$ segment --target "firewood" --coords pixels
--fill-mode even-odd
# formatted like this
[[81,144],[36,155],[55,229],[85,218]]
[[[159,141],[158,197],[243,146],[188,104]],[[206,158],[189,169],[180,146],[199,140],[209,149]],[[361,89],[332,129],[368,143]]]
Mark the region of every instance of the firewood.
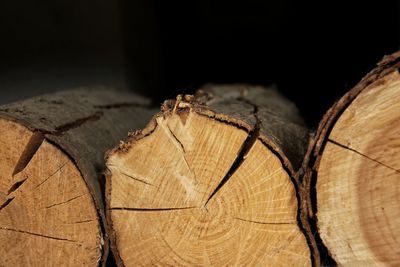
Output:
[[143,127],[154,113],[146,108],[149,100],[127,93],[120,93],[110,89],[98,87],[92,89],[81,89],[46,95],[7,105],[0,107],[0,235],[0,266],[98,266],[102,256],[107,256],[107,237],[103,230],[104,210],[100,172],[104,165],[104,153],[126,136],[127,131]]
[[399,197],[400,185],[400,75],[398,70],[400,66],[400,52],[387,57],[357,85],[331,108],[322,121],[316,135],[315,141],[311,146],[306,160],[310,166],[304,179],[303,193],[311,196],[308,202],[308,214],[302,214],[303,219],[308,217],[318,232],[324,246],[320,246],[340,265],[363,266],[400,266],[400,201]]
[[224,86],[209,85],[199,91],[196,96],[180,95],[177,99],[164,102],[161,113],[157,114],[144,130],[131,133],[129,139],[108,154],[106,180],[107,217],[112,249],[120,266],[153,265],[193,266],[197,265],[228,266],[234,265],[241,266],[253,265],[266,266],[310,266],[311,262],[308,244],[297,219],[298,215],[297,183],[293,178],[302,161],[308,140],[308,133],[294,105],[273,90],[246,85]]

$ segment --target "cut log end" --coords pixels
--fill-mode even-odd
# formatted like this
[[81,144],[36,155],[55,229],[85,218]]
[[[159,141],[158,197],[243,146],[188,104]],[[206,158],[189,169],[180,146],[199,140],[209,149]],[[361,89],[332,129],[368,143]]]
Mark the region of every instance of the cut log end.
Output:
[[85,182],[76,166],[68,156],[56,146],[48,142],[41,133],[32,131],[16,122],[0,119],[0,176],[0,247],[1,253],[0,266],[38,266],[44,263],[49,266],[94,266],[98,265],[101,256],[102,236],[95,206]]
[[259,140],[257,130],[249,132],[231,123],[200,114],[187,105],[182,110],[165,111],[156,117],[144,134],[135,136],[121,149],[110,153],[107,163],[107,196],[109,220],[112,227],[112,247],[121,265],[130,266],[155,264],[224,266],[231,265],[310,266],[310,253],[306,240],[297,223],[298,209],[295,188],[288,174],[283,167],[279,158]]
[[342,265],[385,265],[396,266],[400,265],[400,196],[400,133],[399,129],[400,121],[400,76],[397,70],[366,87],[340,116],[332,129],[320,160],[316,190],[317,194],[317,212],[318,226],[321,237],[335,260]]

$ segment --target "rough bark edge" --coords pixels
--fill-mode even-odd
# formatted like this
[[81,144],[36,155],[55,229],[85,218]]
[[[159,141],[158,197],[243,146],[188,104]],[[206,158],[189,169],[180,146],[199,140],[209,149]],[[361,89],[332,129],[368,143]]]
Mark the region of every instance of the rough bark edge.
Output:
[[[302,166],[297,175],[297,179],[301,182],[300,192],[302,208],[300,209],[301,213],[300,218],[307,232],[313,253],[315,266],[327,265],[332,264],[336,264],[331,256],[329,251],[323,243],[318,233],[316,213],[316,195],[315,188],[317,176],[317,172],[323,151],[327,142],[328,137],[338,119],[341,115],[363,90],[371,86],[378,85],[383,82],[381,79],[395,71],[399,71],[400,65],[400,51],[384,57],[377,65],[377,67],[370,72],[354,87],[349,91],[327,111],[321,121],[315,134],[310,141]],[[321,259],[322,255],[326,259]]]
[[104,213],[101,212],[93,193],[88,185],[86,180],[84,176],[75,159],[68,152],[68,151],[48,137],[50,133],[41,129],[37,128],[25,121],[5,114],[0,114],[0,118],[17,123],[31,131],[32,133],[37,132],[41,133],[46,141],[62,151],[67,157],[74,165],[79,172],[90,194],[91,200],[96,211],[96,216],[99,223],[99,239],[101,247],[100,248],[101,256],[98,261],[98,265],[104,266],[108,256],[108,238],[106,233],[104,230],[104,225],[105,218]]
[[[109,201],[107,201],[111,196],[111,173],[107,168],[104,172],[105,180],[105,200],[106,198],[105,205],[105,215],[106,221],[105,228],[108,235],[109,247],[114,257],[115,262],[117,266],[122,267],[124,266],[122,259],[119,254],[119,252],[117,248],[116,240],[116,236],[115,232],[113,228],[113,222],[111,218],[111,209]],[[111,152],[115,150],[110,150],[110,151],[106,153],[106,158],[108,157]]]
[[[127,153],[132,146],[137,142],[153,133],[157,127],[156,119],[159,117],[165,117],[173,113],[183,113],[193,111],[200,115],[238,128],[244,130],[249,133],[255,130],[258,126],[259,121],[255,113],[256,124],[252,125],[248,122],[244,120],[233,118],[222,113],[218,113],[212,110],[198,98],[204,97],[204,93],[200,89],[195,96],[191,95],[178,95],[175,100],[165,100],[161,107],[161,112],[155,114],[149,123],[144,129],[128,133],[128,140],[120,142],[119,146],[106,152],[105,159],[107,160],[111,155],[121,153]],[[308,237],[306,228],[305,228],[301,219],[301,195],[299,190],[301,185],[298,178],[298,171],[294,169],[291,162],[285,155],[281,148],[276,144],[264,133],[259,133],[256,138],[260,140],[272,153],[276,155],[281,163],[283,168],[288,174],[289,178],[292,182],[295,190],[298,209],[297,216],[297,224],[300,230],[304,235],[310,250],[311,262],[313,262],[313,256],[312,245]],[[106,228],[108,233],[110,248],[115,258],[117,266],[121,267],[125,266],[123,261],[119,254],[116,242],[116,235],[113,229],[113,223],[111,217],[111,210],[109,198],[111,200],[111,172],[107,168],[105,172],[106,182],[106,187],[105,191],[106,201]]]
[[[244,114],[232,113],[229,120],[231,122],[237,122],[240,126],[243,122],[249,125],[253,125],[252,130],[258,126],[260,140],[270,149],[276,153],[282,162],[287,171],[294,177],[300,167],[308,146],[309,132],[295,104],[279,93],[275,85],[272,85],[267,88],[260,86],[245,84],[235,84],[231,85],[217,84],[206,84],[197,91],[195,95],[195,99],[206,106],[210,110],[219,116],[227,109],[221,108],[226,104],[241,104],[251,106],[253,110],[251,114],[254,117],[253,120]],[[280,129],[283,129],[285,134],[274,132],[276,121],[280,121]]]
[[[162,105],[162,111],[156,114],[145,128],[141,130],[129,133],[127,141],[121,142],[119,146],[111,150],[106,153],[106,160],[112,153],[119,153],[128,151],[135,142],[151,134],[157,128],[156,117],[165,117],[174,112],[181,113],[185,112],[189,109],[195,112],[199,115],[222,122],[246,131],[247,132],[253,131],[256,127],[256,125],[252,125],[246,121],[234,118],[221,113],[217,113],[205,105],[196,101],[192,95],[178,95],[176,100],[166,100]],[[297,172],[290,161],[285,155],[281,148],[274,142],[270,138],[267,134],[261,133],[258,137],[259,140],[278,156],[284,168],[288,172],[290,176],[295,177]],[[186,99],[183,102],[182,99]]]
[[[55,137],[61,136],[70,130],[78,128],[87,122],[99,120],[108,109],[115,109],[127,107],[146,108],[151,108],[151,102],[145,98],[110,88],[101,86],[96,89],[102,90],[109,90],[112,92],[124,94],[130,97],[139,97],[139,100],[145,100],[144,104],[139,102],[126,101],[113,103],[109,105],[93,105],[92,108],[94,113],[89,116],[80,118],[75,118],[75,120],[66,123],[52,129],[40,125],[36,126],[32,123],[26,120],[21,116],[8,113],[9,109],[16,105],[25,104],[25,102],[38,100],[40,102],[48,96],[51,97],[57,96],[62,97],[72,91],[72,94],[81,93],[88,95],[96,91],[91,88],[80,88],[69,91],[63,91],[56,93],[45,94],[1,106],[0,115],[2,119],[14,122],[23,126],[34,133],[38,132],[42,134],[44,139],[62,151],[72,162],[79,172],[90,194],[93,206],[96,210],[96,216],[99,223],[99,233],[100,257],[97,262],[99,266],[106,266],[109,253],[110,243],[107,228],[107,224],[105,208],[105,192],[96,192],[88,182],[91,171],[86,170],[75,157],[74,153],[70,150],[67,144]],[[97,173],[97,180],[105,179],[104,174]],[[52,104],[60,104],[55,100],[51,100]]]
[[[121,153],[127,153],[134,144],[140,140],[145,138],[153,133],[157,127],[157,118],[162,117],[166,117],[174,112],[181,113],[186,113],[191,110],[202,116],[212,119],[235,126],[248,132],[254,128],[246,122],[233,119],[232,121],[226,115],[222,114],[218,115],[201,104],[194,101],[194,97],[191,95],[178,95],[176,100],[167,100],[162,104],[160,112],[154,115],[148,124],[144,129],[128,133],[128,137],[126,141],[121,141],[119,145],[113,149],[107,151],[105,157],[106,161],[111,155]],[[108,235],[111,250],[115,258],[117,266],[124,267],[125,265],[118,252],[116,237],[111,216],[111,208],[109,199],[111,199],[111,172],[107,168],[104,173],[106,180],[106,187],[105,191],[106,201],[106,228]],[[185,100],[181,102],[183,98]]]

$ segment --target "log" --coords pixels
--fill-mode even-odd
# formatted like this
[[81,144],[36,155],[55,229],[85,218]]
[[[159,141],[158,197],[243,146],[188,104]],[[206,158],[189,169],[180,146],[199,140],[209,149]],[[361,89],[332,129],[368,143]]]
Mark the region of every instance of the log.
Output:
[[109,153],[106,162],[106,200],[111,246],[119,266],[154,265],[190,266],[195,265],[229,266],[233,265],[310,266],[311,262],[308,244],[297,219],[298,215],[297,183],[293,178],[303,159],[308,140],[308,132],[294,105],[273,90],[255,86],[239,85],[210,85],[201,89],[195,96],[185,95],[164,102],[161,113],[157,114],[144,130],[131,133],[129,139]]
[[104,153],[125,137],[128,130],[142,128],[154,113],[148,107],[149,103],[147,99],[127,93],[118,92],[107,88],[98,87],[90,89],[80,89],[45,95],[0,107],[0,240],[0,266],[98,266],[107,256],[108,247],[107,236],[104,231],[104,208],[102,192],[104,183],[100,173],[104,167]]
[[398,70],[400,66],[400,52],[384,58],[373,71],[364,78],[327,112],[320,125],[305,161],[308,166],[303,182],[302,193],[309,196],[302,218],[309,221],[309,228],[318,231],[314,244],[322,242],[319,248],[326,257],[331,256],[338,265],[361,266],[400,266],[400,200],[399,196],[400,186],[400,78]]

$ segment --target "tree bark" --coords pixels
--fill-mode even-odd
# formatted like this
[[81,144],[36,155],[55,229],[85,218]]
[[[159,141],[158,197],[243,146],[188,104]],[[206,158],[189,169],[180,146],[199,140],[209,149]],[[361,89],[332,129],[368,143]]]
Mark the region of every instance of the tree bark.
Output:
[[0,107],[0,123],[2,131],[0,138],[0,167],[2,175],[0,183],[0,245],[2,252],[0,265],[10,266],[29,265],[79,266],[84,265],[99,265],[101,257],[105,260],[108,253],[108,242],[104,227],[105,218],[102,191],[104,185],[101,173],[104,167],[104,153],[125,137],[128,131],[143,127],[155,111],[149,108],[150,102],[146,99],[132,94],[119,92],[108,88],[97,87],[90,89],[85,88],[40,96]]
[[338,101],[326,114],[321,122],[313,140],[310,145],[303,164],[304,177],[302,181],[303,211],[301,217],[306,230],[318,234],[310,235],[318,264],[331,264],[336,263],[342,265],[399,265],[400,246],[397,237],[400,233],[400,221],[398,193],[400,176],[399,153],[400,76],[398,70],[400,66],[399,52],[385,58],[351,90]]
[[145,129],[131,134],[129,140],[110,152],[107,159],[106,190],[106,199],[112,249],[120,266],[155,264],[186,265],[232,265],[277,264],[307,266],[311,264],[310,251],[298,220],[297,181],[293,179],[301,164],[308,141],[308,132],[295,106],[274,90],[245,85],[225,86],[208,85],[199,90],[196,96],[181,95],[175,100],[164,101],[162,112],[155,116]]

